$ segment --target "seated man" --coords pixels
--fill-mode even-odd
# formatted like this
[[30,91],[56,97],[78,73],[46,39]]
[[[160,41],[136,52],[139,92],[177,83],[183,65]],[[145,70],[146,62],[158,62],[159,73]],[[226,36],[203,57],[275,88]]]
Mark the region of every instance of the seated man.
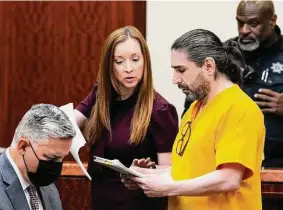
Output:
[[53,182],[61,175],[62,163],[63,159],[69,152],[73,137],[75,136],[76,132],[69,119],[65,113],[56,106],[45,104],[33,105],[30,110],[23,117],[16,129],[11,146],[4,152],[0,155],[0,210],[62,210],[60,198],[57,190]]

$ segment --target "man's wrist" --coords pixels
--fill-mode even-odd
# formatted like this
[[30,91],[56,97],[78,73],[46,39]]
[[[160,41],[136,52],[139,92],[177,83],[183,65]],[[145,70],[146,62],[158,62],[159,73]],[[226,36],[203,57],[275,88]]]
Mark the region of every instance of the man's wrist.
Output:
[[187,191],[191,188],[188,185],[190,182],[189,183],[187,179],[186,182],[182,181],[174,181],[169,187],[168,196],[182,196],[182,195],[190,193]]
[[180,195],[181,185],[180,186],[180,181],[174,181],[170,183],[168,187],[168,196],[176,196]]

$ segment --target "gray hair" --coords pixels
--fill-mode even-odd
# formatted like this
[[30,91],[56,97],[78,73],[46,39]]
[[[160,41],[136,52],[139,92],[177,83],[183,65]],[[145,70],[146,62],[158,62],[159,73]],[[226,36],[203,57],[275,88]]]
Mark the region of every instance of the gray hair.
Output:
[[17,143],[19,138],[22,137],[28,138],[31,141],[36,142],[52,138],[57,139],[72,138],[76,135],[76,131],[68,117],[59,107],[49,104],[38,104],[32,106],[30,110],[27,111],[18,125],[15,132],[12,143],[13,145]]

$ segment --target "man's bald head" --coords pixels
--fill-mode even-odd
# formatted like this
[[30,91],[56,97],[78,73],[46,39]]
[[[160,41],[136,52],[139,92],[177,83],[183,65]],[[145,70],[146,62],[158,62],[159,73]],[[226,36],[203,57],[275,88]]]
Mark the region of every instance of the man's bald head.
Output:
[[277,17],[275,14],[274,5],[272,1],[248,0],[242,0],[239,4],[237,10],[237,17],[236,17],[238,24],[239,39],[238,42],[241,48],[246,51],[253,51],[257,49],[262,45],[266,45],[268,41],[269,37],[271,37],[274,32],[274,30],[276,23]]
[[239,4],[237,10],[237,14],[242,15],[240,14],[248,10],[248,12],[250,8],[256,9],[260,15],[263,15],[267,17],[267,18],[271,18],[274,14],[275,16],[275,11],[273,1],[269,0],[270,1],[252,0],[241,0]]

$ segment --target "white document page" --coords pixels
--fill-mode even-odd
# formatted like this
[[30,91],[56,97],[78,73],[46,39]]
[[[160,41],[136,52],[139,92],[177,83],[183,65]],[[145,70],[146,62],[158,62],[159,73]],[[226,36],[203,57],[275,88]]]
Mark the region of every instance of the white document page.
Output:
[[76,122],[75,117],[73,106],[73,103],[70,103],[60,107],[60,109],[66,113],[73,125],[76,131],[76,135],[73,139],[72,144],[70,150],[71,153],[85,175],[91,180],[91,178],[89,174],[85,168],[84,167],[81,161],[78,152],[79,154],[79,149],[85,145],[86,143],[86,141],[81,132]]

